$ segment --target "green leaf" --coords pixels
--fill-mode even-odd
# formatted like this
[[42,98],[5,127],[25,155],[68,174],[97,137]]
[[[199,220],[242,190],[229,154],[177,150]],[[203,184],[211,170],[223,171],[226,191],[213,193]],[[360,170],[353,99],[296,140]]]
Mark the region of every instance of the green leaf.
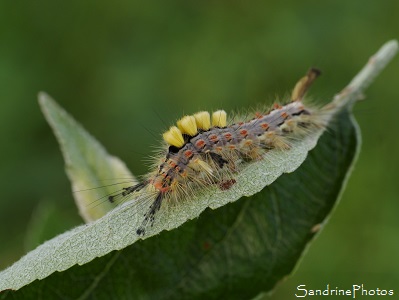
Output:
[[[154,227],[147,233],[145,241],[139,241],[136,231],[150,202],[140,198],[122,205],[96,221],[73,229],[41,245],[12,266],[0,273],[0,290],[24,288],[16,292],[4,292],[2,296],[42,298],[135,298],[191,299],[208,298],[251,298],[262,292],[271,290],[283,277],[291,272],[306,246],[329,214],[341,191],[357,152],[357,128],[349,112],[350,107],[370,81],[392,57],[397,49],[397,43],[391,42],[381,49],[374,58],[334,100],[327,108],[335,115],[326,134],[318,141],[321,131],[293,144],[289,151],[276,151],[266,159],[249,165],[236,177],[237,183],[230,189],[223,192],[215,188],[175,206],[160,211]],[[96,180],[111,175],[95,170],[103,162],[97,157],[110,158],[103,148],[46,95],[41,94],[41,103],[64,149],[68,173],[75,173],[71,178],[78,181],[87,176],[86,171]],[[70,162],[81,162],[86,169],[80,174],[76,164]],[[111,160],[109,170],[115,170]],[[159,232],[179,227],[178,230]],[[317,144],[316,148],[307,154]]]
[[[82,218],[87,222],[95,220],[101,217],[114,208],[118,203],[113,204],[108,201],[98,201],[103,195],[112,193],[115,189],[110,183],[109,179],[122,178],[128,178],[134,185],[135,179],[126,166],[119,158],[109,155],[101,144],[85,130],[69,115],[56,103],[49,98],[50,97],[43,92],[39,94],[39,102],[47,120],[51,126],[61,147],[64,158],[66,172],[71,182],[75,200]],[[88,187],[98,187],[106,185],[105,189],[91,189],[89,193],[84,193]]]

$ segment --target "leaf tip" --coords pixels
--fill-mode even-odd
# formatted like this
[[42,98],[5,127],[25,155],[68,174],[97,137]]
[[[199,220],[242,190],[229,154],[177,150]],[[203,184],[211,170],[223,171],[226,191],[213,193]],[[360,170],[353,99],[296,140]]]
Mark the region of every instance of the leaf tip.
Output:
[[41,90],[38,94],[38,101],[41,109],[45,116],[47,116],[47,110],[48,106],[55,102],[54,101],[46,92],[42,91]]
[[393,39],[389,41],[388,40],[387,45],[391,45],[389,46],[395,49],[398,49],[399,47],[399,45],[398,40],[394,39]]
[[45,92],[44,91],[40,91],[38,94],[38,100],[40,105],[45,105],[46,102],[51,101],[51,97]]

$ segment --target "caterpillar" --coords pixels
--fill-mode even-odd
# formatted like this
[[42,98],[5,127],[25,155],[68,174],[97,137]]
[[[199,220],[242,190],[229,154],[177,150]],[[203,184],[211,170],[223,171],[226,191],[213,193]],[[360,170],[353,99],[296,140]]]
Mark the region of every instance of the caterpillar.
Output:
[[121,192],[108,196],[108,201],[114,202],[121,198],[125,199],[139,193],[144,194],[152,202],[144,216],[140,227],[135,230],[140,237],[145,235],[147,226],[152,226],[156,216],[162,205],[178,203],[199,190],[207,187],[216,185],[221,191],[229,189],[236,183],[235,176],[244,166],[266,158],[270,151],[290,149],[293,140],[302,138],[315,130],[319,130],[325,127],[328,120],[320,110],[303,103],[304,96],[313,82],[321,73],[318,69],[313,68],[295,85],[288,103],[284,105],[275,104],[268,110],[255,112],[253,116],[244,120],[235,120],[227,121],[227,113],[223,110],[218,110],[212,113],[204,111],[182,117],[175,125],[170,127],[163,135],[163,140],[167,146],[159,155],[154,164],[154,170],[143,177],[140,183],[130,186],[124,187]]

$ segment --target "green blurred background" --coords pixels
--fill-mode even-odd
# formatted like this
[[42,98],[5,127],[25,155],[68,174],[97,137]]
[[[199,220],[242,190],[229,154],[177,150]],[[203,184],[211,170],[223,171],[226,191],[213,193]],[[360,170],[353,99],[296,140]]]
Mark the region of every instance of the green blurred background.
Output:
[[[1,188],[0,211],[0,268],[4,268],[41,242],[82,222],[76,211],[58,145],[37,104],[37,93],[42,90],[48,92],[113,154],[122,158],[136,175],[148,171],[144,161],[158,144],[162,131],[184,113],[191,113],[201,109],[245,109],[260,103],[273,101],[277,95],[285,95],[310,66],[317,66],[325,72],[309,93],[319,102],[326,102],[343,87],[375,51],[387,40],[399,37],[399,1],[199,1],[118,1],[111,4],[107,1],[69,1],[41,0],[37,1],[0,1],[0,121],[1,151],[0,176]],[[399,61],[397,57],[368,90],[367,99],[356,106],[355,113],[363,134],[363,146],[357,163],[340,203],[319,237],[313,242],[293,276],[279,286],[271,299],[287,299],[294,296],[298,284],[305,284],[310,288],[324,288],[327,283],[344,288],[363,283],[369,288],[399,289],[399,203],[398,122],[396,114],[399,110],[398,87]]]

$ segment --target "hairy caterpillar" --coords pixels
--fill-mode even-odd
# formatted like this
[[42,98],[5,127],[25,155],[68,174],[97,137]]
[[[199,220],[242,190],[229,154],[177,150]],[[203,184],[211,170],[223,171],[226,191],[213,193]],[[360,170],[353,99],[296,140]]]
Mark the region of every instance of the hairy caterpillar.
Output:
[[145,199],[153,202],[145,214],[141,226],[136,229],[136,233],[141,236],[145,235],[146,227],[153,225],[156,214],[163,205],[178,203],[192,194],[209,186],[217,185],[222,191],[229,189],[236,183],[235,176],[244,166],[266,158],[273,150],[289,150],[293,140],[300,139],[312,132],[325,128],[331,115],[324,110],[315,108],[303,103],[303,99],[312,82],[320,75],[320,71],[313,68],[294,86],[289,103],[283,106],[276,104],[270,109],[266,111],[255,112],[253,116],[245,120],[237,120],[227,121],[227,115],[225,111],[219,110],[212,113],[202,111],[192,115],[185,116],[163,134],[163,138],[168,146],[159,156],[154,165],[154,170],[145,176],[141,182],[132,186],[124,187],[121,192],[108,196],[110,202],[131,197],[140,193],[140,200]]

